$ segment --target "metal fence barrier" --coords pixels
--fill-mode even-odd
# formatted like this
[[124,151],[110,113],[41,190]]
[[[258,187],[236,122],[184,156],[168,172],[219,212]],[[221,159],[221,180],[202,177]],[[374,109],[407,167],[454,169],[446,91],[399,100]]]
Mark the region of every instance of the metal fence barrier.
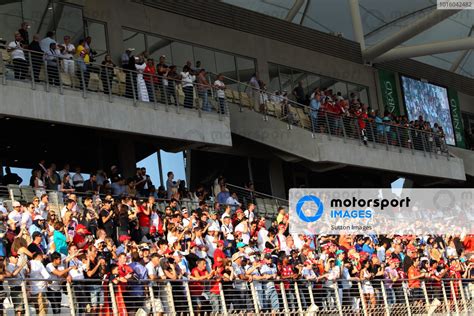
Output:
[[3,308],[8,316],[14,311],[26,315],[51,315],[56,314],[85,315],[235,315],[244,313],[258,313],[264,315],[446,315],[471,315],[474,311],[474,279],[446,279],[439,281],[422,280],[417,287],[409,284],[406,280],[400,280],[394,283],[376,279],[361,281],[328,281],[316,282],[308,280],[255,280],[251,282],[221,279],[201,280],[161,280],[157,281],[128,279],[125,283],[122,279],[111,277],[106,280],[75,280],[71,283],[58,281],[33,279],[23,280],[7,280],[4,285]]

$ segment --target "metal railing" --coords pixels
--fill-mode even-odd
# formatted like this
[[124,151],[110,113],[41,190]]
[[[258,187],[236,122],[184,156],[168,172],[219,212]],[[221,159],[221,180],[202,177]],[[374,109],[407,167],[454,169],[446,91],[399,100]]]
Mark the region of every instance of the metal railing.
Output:
[[242,205],[241,208],[246,209],[249,203],[253,203],[255,206],[255,210],[256,216],[260,217],[264,217],[269,220],[274,220],[278,214],[277,215],[277,211],[279,207],[285,207],[286,210],[288,210],[289,202],[287,200],[246,188],[238,186],[231,184],[226,184],[226,186],[230,192],[234,192],[237,193],[237,196]]
[[343,113],[336,113],[320,109],[315,111],[308,106],[296,102],[286,97],[255,88],[247,84],[225,77],[225,79],[237,85],[237,91],[226,90],[227,101],[238,105],[241,112],[245,108],[249,108],[262,115],[264,121],[268,121],[268,117],[273,117],[287,124],[288,129],[299,127],[309,131],[313,138],[318,134],[326,134],[328,138],[335,137],[343,139],[344,141],[355,140],[361,145],[365,144],[374,148],[384,148],[388,151],[395,147],[400,152],[407,150],[412,152],[419,151],[423,152],[425,156],[446,156],[448,160],[450,156],[445,137],[441,133],[428,131],[389,123],[377,122],[373,119],[363,119],[350,115],[347,111]]
[[258,273],[254,273],[254,280],[250,282],[231,278],[226,276],[204,280],[140,280],[136,277],[128,278],[108,274],[103,280],[75,280],[71,282],[39,279],[7,279],[4,285],[6,298],[3,307],[8,314],[14,310],[24,315],[51,315],[61,313],[72,315],[133,315],[137,312],[146,315],[235,315],[245,313],[257,313],[265,315],[434,315],[469,315],[474,313],[474,279],[444,279],[436,282],[427,280],[414,284],[406,280],[400,280],[395,283],[390,283],[385,280],[343,281],[322,281],[258,278]]
[[203,112],[216,113],[221,117],[228,115],[228,111],[225,99],[217,97],[219,88],[210,81],[208,86],[194,82],[187,85],[181,80],[179,73],[170,73],[166,76],[160,76],[144,71],[144,64],[139,69],[126,69],[110,65],[93,63],[93,62],[86,63],[83,59],[77,57],[65,58],[52,53],[44,54],[22,48],[24,59],[12,59],[5,49],[0,46],[0,79],[5,86],[11,80],[31,82],[31,88],[35,90],[40,85],[48,92],[54,90],[63,95],[65,89],[81,91],[83,97],[87,98],[90,93],[104,93],[110,103],[120,97],[131,99],[135,106],[140,102],[153,104],[154,108],[164,107],[166,111],[174,110],[178,113],[184,109],[195,109],[201,117]]

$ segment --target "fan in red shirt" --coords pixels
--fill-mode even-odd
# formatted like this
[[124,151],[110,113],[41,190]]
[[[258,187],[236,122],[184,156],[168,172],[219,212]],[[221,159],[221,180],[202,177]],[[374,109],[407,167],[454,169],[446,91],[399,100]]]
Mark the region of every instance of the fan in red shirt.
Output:
[[150,220],[151,210],[152,205],[148,203],[144,203],[144,204],[138,206],[138,210],[137,215],[139,223],[139,225],[143,235],[146,235],[150,233],[150,228],[151,224]]
[[368,111],[367,113],[368,106],[365,104],[361,106],[363,107],[356,110],[355,115],[358,119],[358,123],[361,135],[363,139],[364,144],[367,145],[367,139],[368,141],[366,130],[366,122],[368,118]]
[[214,258],[213,256],[214,261],[213,268],[219,267],[223,266],[226,256],[224,252],[223,251],[224,246],[224,242],[223,240],[219,240],[217,243],[217,247],[214,252]]
[[87,250],[90,244],[89,241],[89,236],[91,236],[91,232],[83,225],[79,223],[76,227],[76,232],[73,238],[73,242],[78,248],[79,249]]
[[[282,263],[279,268],[279,272],[281,279],[294,279],[298,276],[297,275],[294,271],[293,267],[290,263],[289,265],[289,260],[287,256],[282,257]],[[286,291],[290,289],[290,282],[288,281],[284,281],[283,283]]]
[[207,310],[209,307],[209,302],[202,294],[204,290],[204,285],[201,281],[210,279],[214,276],[215,271],[208,273],[206,269],[206,261],[203,259],[198,259],[196,267],[192,269],[190,277],[193,281],[189,283],[190,292],[194,306],[198,307],[196,312],[199,313],[203,310]]

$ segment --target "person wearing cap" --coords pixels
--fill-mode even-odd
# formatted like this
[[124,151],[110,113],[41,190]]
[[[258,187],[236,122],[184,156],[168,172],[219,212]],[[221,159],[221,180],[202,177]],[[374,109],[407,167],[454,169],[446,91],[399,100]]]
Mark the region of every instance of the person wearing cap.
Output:
[[16,201],[13,201],[12,205],[13,211],[11,211],[8,215],[8,219],[10,219],[14,221],[19,227],[21,223],[23,210],[21,205],[20,202]]
[[249,309],[249,305],[248,304],[251,300],[248,286],[248,282],[252,282],[252,276],[248,275],[245,270],[246,260],[244,260],[245,256],[242,252],[236,252],[232,257],[233,267],[235,278],[234,284],[235,294],[235,309],[241,311],[245,311]]
[[301,294],[302,304],[306,309],[307,307],[307,302],[311,302],[310,295],[308,289],[308,287],[313,288],[313,284],[318,280],[318,276],[313,268],[313,262],[310,260],[305,260],[303,263],[303,267],[301,270],[301,278],[302,278],[308,282],[300,283],[299,284],[303,285],[299,287]]
[[210,258],[213,258],[219,241],[219,232],[217,228],[213,226],[209,226],[207,230],[208,233],[205,237],[205,241],[208,248],[208,249],[207,253]]
[[276,291],[275,286],[274,280],[278,279],[278,271],[276,266],[273,262],[271,253],[268,252],[264,254],[263,263],[260,269],[260,274],[264,277],[263,286],[264,290],[263,305],[263,310],[271,310],[272,312],[276,312],[280,309],[278,295]]
[[[10,255],[8,258],[8,262],[5,268],[6,275],[9,277],[8,282],[8,286],[10,290],[10,298],[14,308],[15,313],[19,316],[24,315],[24,303],[22,297],[22,290],[21,286],[22,280],[25,280],[27,278],[29,270],[27,260],[20,260],[18,255]],[[3,310],[3,306],[1,303],[1,305]]]
[[90,231],[82,224],[78,224],[76,227],[75,233],[73,238],[73,242],[78,248],[79,249],[86,250],[91,243],[93,239],[93,236],[92,236]]
[[384,284],[386,292],[388,304],[391,305],[395,304],[397,301],[397,299],[393,285],[399,280],[399,275],[397,269],[400,262],[397,258],[394,258],[389,260],[389,265],[385,268],[384,275]]
[[[45,219],[40,215],[36,215],[34,219],[33,223],[28,230],[31,237],[36,232],[40,232],[38,233],[42,234],[46,233],[45,227]],[[43,251],[44,250],[48,249],[47,238],[43,238],[41,242],[41,247],[43,247]]]
[[32,242],[28,245],[27,250],[34,254],[37,253],[44,255],[46,252],[45,253],[46,248],[42,247],[42,241],[44,238],[44,237],[41,232],[37,231],[35,231],[32,235]]

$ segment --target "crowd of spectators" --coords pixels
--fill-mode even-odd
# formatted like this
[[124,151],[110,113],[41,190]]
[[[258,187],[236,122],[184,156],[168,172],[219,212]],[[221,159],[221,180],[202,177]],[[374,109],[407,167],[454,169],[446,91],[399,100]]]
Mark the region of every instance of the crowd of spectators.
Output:
[[[79,83],[79,88],[88,87],[91,73],[97,73],[102,82],[103,93],[110,94],[115,74],[119,70],[109,54],[105,55],[103,61],[99,64],[95,63],[98,56],[97,52],[91,47],[92,38],[88,36],[79,40],[75,46],[68,35],[64,36],[62,43],[58,43],[54,38],[55,33],[50,30],[42,40],[39,34],[35,34],[30,43],[28,31],[29,27],[26,21],[14,35],[14,39],[6,47],[11,56],[15,80],[25,80],[30,70],[35,82],[41,82],[40,73],[43,64],[46,65],[47,80],[49,84],[59,86],[60,72],[70,76],[72,83],[76,77]],[[188,108],[198,107],[194,103],[194,86],[201,103],[201,110],[210,112],[212,108],[209,98],[212,88],[215,92],[215,96],[219,111],[225,114],[225,85],[223,76],[218,74],[215,81],[211,84],[208,74],[199,60],[194,67],[189,60],[178,72],[178,65],[167,65],[165,55],[160,56],[157,64],[147,51],[134,55],[135,48],[127,48],[120,60],[122,70],[125,70],[125,92],[123,96],[146,102],[159,102],[178,105],[178,88],[184,93],[184,106]]]
[[305,119],[291,108],[304,109],[303,113],[309,116],[312,133],[329,133],[333,135],[362,139],[365,145],[371,141],[420,150],[440,152],[446,151],[445,135],[442,126],[437,123],[432,124],[420,116],[415,120],[410,120],[404,115],[395,115],[387,111],[381,111],[372,109],[361,101],[357,94],[353,92],[347,97],[343,96],[341,92],[335,92],[331,89],[321,89],[317,86],[310,95],[305,94],[304,84],[301,80],[289,96],[288,91],[275,91],[271,93],[267,91],[265,83],[259,79],[255,73],[249,81],[249,88],[255,111],[268,114],[268,101],[272,102],[277,106],[281,106],[281,115],[289,124],[296,125]]
[[[272,101],[281,107],[282,116],[291,124],[297,124],[301,119],[290,108],[306,106],[313,133],[329,133],[342,136],[344,128],[347,135],[360,137],[366,145],[368,141],[373,141],[423,150],[423,142],[428,151],[446,151],[444,130],[440,124],[428,122],[421,116],[416,120],[409,121],[406,116],[396,116],[391,113],[371,109],[367,104],[363,104],[357,94],[353,92],[347,97],[330,89],[315,88],[310,95],[305,94],[304,82],[299,82],[289,95],[287,91],[268,92],[265,83],[258,79],[258,74],[252,74],[248,91],[254,111],[268,113],[267,102]],[[194,104],[195,94],[200,100],[200,108],[204,111],[211,111],[210,95],[214,95],[220,112],[225,114],[226,86],[223,74],[216,75],[216,80],[211,84],[209,75],[198,60],[194,66],[189,60],[182,67],[167,64],[166,56],[161,55],[157,64],[147,51],[134,55],[135,48],[127,48],[120,58],[120,65],[123,70],[128,70],[125,75],[125,89],[124,96],[146,102],[159,102],[178,105],[178,90],[182,91],[184,98],[183,105],[189,108],[198,107]],[[101,79],[104,93],[110,93],[117,67],[108,53],[100,65],[94,63],[98,55],[91,46],[92,38],[89,36],[72,45],[70,36],[65,35],[63,43],[57,43],[54,39],[54,32],[48,32],[42,40],[38,34],[33,35],[33,40],[29,43],[28,24],[24,22],[15,34],[15,39],[6,46],[10,53],[16,79],[25,79],[28,73],[30,56],[34,78],[38,82],[41,65],[46,61],[49,84],[58,86],[59,78],[59,71],[80,78],[79,83],[81,90],[83,84],[88,87],[91,73],[97,73]],[[31,54],[25,54],[24,49],[29,49]],[[410,132],[405,128],[412,128]]]
[[[29,296],[38,313],[44,313],[48,300],[54,312],[60,311],[61,282],[72,282],[79,301],[79,314],[87,310],[97,312],[109,309],[106,284],[111,281],[116,288],[117,303],[122,315],[132,314],[148,300],[137,282],[145,282],[157,290],[163,282],[171,282],[175,309],[185,311],[187,306],[184,288],[177,280],[188,280],[195,312],[221,312],[219,283],[230,310],[253,310],[249,283],[254,284],[261,310],[278,311],[283,309],[281,283],[284,287],[289,308],[296,308],[297,300],[292,281],[300,282],[300,300],[305,309],[311,302],[308,285],[313,294],[315,304],[321,309],[332,309],[339,303],[359,311],[362,305],[357,282],[361,282],[364,302],[369,309],[382,305],[382,281],[390,305],[403,302],[405,286],[414,305],[424,300],[421,282],[425,282],[431,300],[442,300],[441,279],[474,279],[474,235],[424,236],[378,235],[338,236],[326,235],[310,236],[289,234],[287,211],[282,207],[278,208],[276,218],[266,218],[257,213],[255,203],[250,196],[245,203],[226,188],[225,179],[219,177],[210,188],[199,188],[194,194],[198,202],[191,208],[185,207],[179,194],[180,182],[174,181],[173,173],[169,172],[162,203],[158,203],[152,184],[143,168],[137,169],[134,192],[126,191],[117,196],[109,193],[99,196],[99,184],[110,182],[112,187],[120,175],[113,165],[110,176],[95,174],[85,181],[76,173],[71,177],[66,168],[58,172],[57,180],[44,178],[46,183],[57,186],[60,179],[65,200],[63,209],[54,210],[48,200],[48,194],[41,192],[31,201],[14,201],[11,209],[0,206],[0,217],[5,228],[0,249],[0,281],[9,280],[14,308],[21,315],[23,306],[17,292],[17,281],[29,278],[47,281],[29,281]],[[449,300],[461,290],[473,296],[474,286],[468,281],[447,291]],[[43,169],[45,162],[41,160],[36,177],[56,177],[53,165]],[[155,296],[164,312],[169,308],[168,299],[158,289]],[[209,204],[209,196],[213,196],[213,203]],[[4,290],[0,302],[6,297]]]

